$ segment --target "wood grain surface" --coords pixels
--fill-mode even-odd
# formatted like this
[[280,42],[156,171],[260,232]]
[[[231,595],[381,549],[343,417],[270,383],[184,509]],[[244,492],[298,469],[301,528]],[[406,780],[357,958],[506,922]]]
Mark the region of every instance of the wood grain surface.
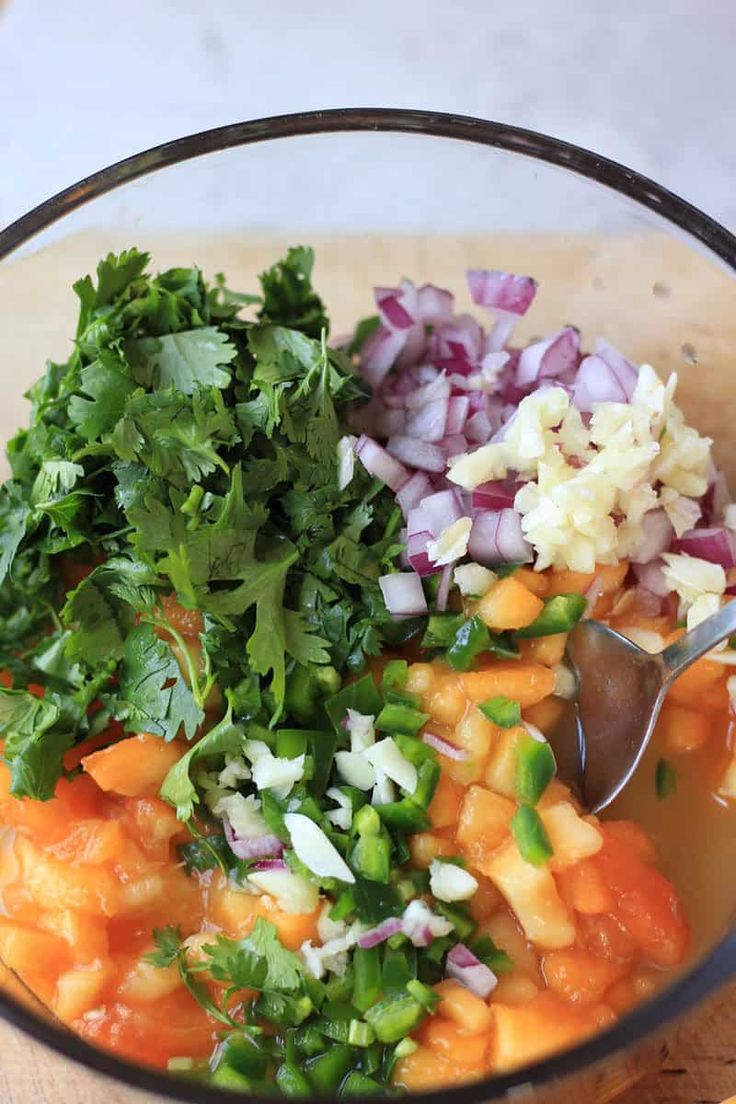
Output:
[[[319,285],[331,307],[336,332],[343,332],[355,317],[371,312],[370,285],[393,283],[402,273],[459,289],[461,310],[470,306],[462,287],[463,268],[483,266],[533,272],[541,279],[542,291],[532,317],[520,327],[524,339],[572,320],[581,325],[586,343],[599,332],[637,358],[680,373],[680,399],[690,420],[717,440],[716,450],[736,487],[736,453],[733,448],[733,426],[736,419],[736,387],[723,383],[732,374],[736,332],[732,276],[676,241],[654,234],[640,238],[503,237],[444,240],[435,238],[379,240],[355,237],[347,249],[344,241],[317,242]],[[0,416],[0,440],[27,418],[21,392],[38,375],[46,355],[59,356],[68,345],[74,304],[69,285],[110,249],[131,244],[127,230],[118,242],[113,233],[80,235],[0,268],[0,331],[3,335],[3,378],[14,383],[6,392]],[[664,1067],[619,1098],[618,1104],[719,1104],[736,1093],[736,989],[728,1000],[694,1028],[671,1043]],[[150,1094],[133,1091],[79,1067],[28,1039],[8,1024],[0,1023],[0,1104],[157,1104]],[[196,258],[206,272],[226,271],[231,277],[231,286],[248,288],[281,246],[272,240],[258,242],[242,234],[214,240],[189,233],[136,241],[153,251],[157,265],[180,264]]]

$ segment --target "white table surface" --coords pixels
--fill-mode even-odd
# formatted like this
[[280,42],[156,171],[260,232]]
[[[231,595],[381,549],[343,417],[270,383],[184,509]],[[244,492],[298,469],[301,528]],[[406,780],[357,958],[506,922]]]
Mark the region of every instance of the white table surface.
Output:
[[271,0],[267,4],[244,0],[125,0],[0,0],[0,224],[6,223],[53,192],[105,164],[163,140],[229,121],[294,110],[353,105],[424,107],[470,113],[532,127],[596,149],[658,179],[730,225],[736,224],[736,104],[731,73],[736,32],[736,3],[729,0],[533,0],[373,0],[370,4],[353,0]]

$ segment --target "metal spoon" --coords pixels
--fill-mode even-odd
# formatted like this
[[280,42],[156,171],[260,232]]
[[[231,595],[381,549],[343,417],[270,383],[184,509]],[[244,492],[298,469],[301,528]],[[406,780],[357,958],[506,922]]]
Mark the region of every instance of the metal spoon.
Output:
[[734,600],[659,654],[650,654],[604,624],[591,620],[580,622],[569,637],[568,653],[578,679],[578,694],[576,706],[579,784],[583,804],[592,812],[597,812],[609,805],[627,784],[639,764],[651,738],[664,698],[671,684],[694,662],[736,631],[736,604]]

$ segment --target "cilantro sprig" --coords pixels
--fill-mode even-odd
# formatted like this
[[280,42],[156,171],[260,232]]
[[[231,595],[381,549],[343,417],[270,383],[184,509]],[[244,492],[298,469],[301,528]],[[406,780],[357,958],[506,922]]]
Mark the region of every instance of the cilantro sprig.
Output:
[[[101,260],[96,273],[75,283],[79,312],[73,351],[65,363],[51,363],[30,393],[31,421],[7,447],[13,477],[0,488],[0,665],[11,673],[14,690],[0,689],[0,729],[16,795],[48,799],[63,771],[63,753],[114,717],[129,731],[191,739],[203,729],[208,698],[215,684],[230,696],[237,720],[287,721],[295,702],[301,724],[318,713],[327,683],[320,670],[359,671],[394,630],[376,580],[395,565],[397,516],[392,494],[357,466],[352,482],[342,491],[337,486],[337,445],[347,405],[365,394],[347,355],[326,345],[328,324],[323,304],[312,285],[313,252],[300,246],[262,275],[260,295],[232,293],[221,276],[210,286],[196,267],[149,274],[149,255],[134,249]],[[182,606],[201,612],[204,626],[196,656],[161,618],[160,597],[173,593]],[[64,656],[67,670],[53,675],[33,668],[33,655],[40,639]],[[29,701],[27,686],[41,684],[45,699]],[[256,319],[239,316],[249,305],[257,308]]]

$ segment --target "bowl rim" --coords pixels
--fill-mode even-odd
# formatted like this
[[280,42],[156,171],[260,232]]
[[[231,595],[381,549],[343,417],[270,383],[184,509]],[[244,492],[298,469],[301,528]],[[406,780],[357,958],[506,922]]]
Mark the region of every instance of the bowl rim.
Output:
[[[694,238],[736,272],[736,237],[725,227],[682,198],[648,178],[606,157],[559,139],[513,125],[443,112],[380,108],[346,108],[281,115],[224,125],[166,142],[119,161],[58,192],[0,231],[0,261],[41,232],[87,203],[127,183],[173,165],[211,153],[249,144],[292,137],[341,132],[403,133],[453,139],[504,150],[564,168],[630,198]],[[616,1024],[575,1047],[514,1072],[453,1088],[415,1094],[425,1104],[472,1104],[499,1099],[525,1088],[540,1088],[592,1068],[668,1026],[736,975],[736,930],[730,930],[706,958],[697,963],[667,989],[621,1018]],[[232,1092],[193,1082],[132,1063],[93,1046],[61,1025],[35,1015],[20,1001],[0,990],[0,1015],[38,1041],[86,1068],[165,1098],[199,1104],[233,1104]],[[272,1104],[273,1098],[247,1094],[257,1104]]]
[[234,147],[290,137],[340,132],[396,132],[448,138],[502,149],[570,170],[628,197],[690,234],[736,270],[736,237],[726,227],[654,180],[598,153],[557,138],[514,125],[457,114],[423,110],[371,107],[326,109],[267,117],[224,125],[165,142],[118,161],[61,190],[0,230],[0,261],[41,231],[90,201],[129,182],[175,164]]

